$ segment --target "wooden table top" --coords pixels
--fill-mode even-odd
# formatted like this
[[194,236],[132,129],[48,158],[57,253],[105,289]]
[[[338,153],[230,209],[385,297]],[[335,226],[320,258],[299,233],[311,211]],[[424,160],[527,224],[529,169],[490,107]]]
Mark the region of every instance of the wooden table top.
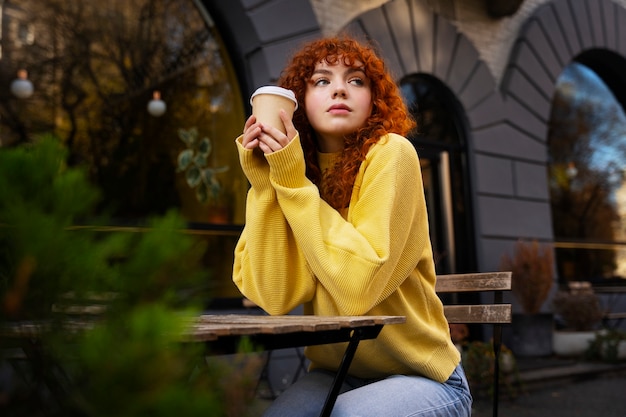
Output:
[[[272,316],[262,315],[228,314],[222,315],[207,314],[191,318],[182,335],[183,342],[208,342],[215,341],[223,337],[284,335],[293,334],[313,334],[339,330],[354,329],[404,323],[407,319],[403,316],[334,316],[288,315]],[[49,322],[18,322],[2,327],[1,335],[17,338],[37,338],[50,329]],[[79,332],[93,327],[94,321],[68,320],[63,323],[63,329],[72,332]]]
[[192,321],[185,336],[191,341],[212,341],[224,336],[274,334],[281,334],[301,332],[316,332],[348,328],[355,329],[360,327],[379,326],[390,324],[400,324],[406,321],[405,316],[324,316],[302,315],[285,315],[277,316],[228,314],[226,315],[203,315]]

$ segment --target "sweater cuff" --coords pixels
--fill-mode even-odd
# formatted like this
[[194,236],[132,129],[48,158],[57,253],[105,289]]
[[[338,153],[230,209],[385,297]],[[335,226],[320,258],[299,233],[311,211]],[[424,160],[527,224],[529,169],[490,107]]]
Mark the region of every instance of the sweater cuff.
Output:
[[240,164],[244,173],[248,179],[252,187],[260,191],[271,189],[271,183],[269,178],[270,168],[263,154],[258,151],[244,148],[242,144],[242,139],[243,135],[240,135],[235,141],[239,155]]
[[303,151],[300,142],[299,134],[297,134],[288,145],[279,151],[270,154],[266,154],[266,158],[270,166],[270,179],[278,185],[283,187],[292,188],[298,188],[306,185],[308,181],[306,174],[306,166]]

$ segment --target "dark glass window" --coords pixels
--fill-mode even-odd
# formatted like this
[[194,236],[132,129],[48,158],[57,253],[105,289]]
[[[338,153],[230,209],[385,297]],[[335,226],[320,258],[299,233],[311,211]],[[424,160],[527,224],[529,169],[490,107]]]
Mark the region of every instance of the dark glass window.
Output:
[[438,273],[465,272],[474,270],[475,264],[472,223],[469,202],[469,187],[467,182],[466,145],[466,128],[462,106],[448,87],[435,77],[427,74],[416,74],[403,78],[400,84],[402,94],[418,126],[408,139],[414,144],[420,158],[429,215],[431,239],[436,260]]

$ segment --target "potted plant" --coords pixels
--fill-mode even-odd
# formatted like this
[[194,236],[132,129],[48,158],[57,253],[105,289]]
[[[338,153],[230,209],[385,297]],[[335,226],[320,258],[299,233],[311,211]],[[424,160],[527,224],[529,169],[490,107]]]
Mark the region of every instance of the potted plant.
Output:
[[612,363],[626,359],[626,331],[615,329],[609,329],[609,330],[597,332],[594,338],[589,345],[585,353],[585,358],[592,360],[599,360]]
[[570,282],[567,289],[558,291],[553,298],[553,305],[557,321],[553,336],[553,345],[554,353],[561,356],[581,356],[586,350],[594,339],[603,315],[598,296],[593,291],[590,282]]
[[547,356],[552,354],[552,343],[553,315],[549,312],[542,312],[541,309],[548,297],[553,286],[554,277],[553,248],[548,245],[541,245],[536,241],[529,242],[521,240],[516,243],[513,255],[506,254],[502,257],[501,270],[512,271],[512,292],[521,307],[522,313],[514,313],[509,336],[507,333],[508,343],[512,351],[518,356]]
[[[494,390],[494,354],[491,342],[475,341],[463,343],[461,352],[464,371],[466,373],[472,394],[476,398],[489,398],[493,396]],[[518,367],[513,353],[504,345],[502,345],[499,360],[499,387],[501,392],[511,399],[516,398],[521,389],[521,384]]]

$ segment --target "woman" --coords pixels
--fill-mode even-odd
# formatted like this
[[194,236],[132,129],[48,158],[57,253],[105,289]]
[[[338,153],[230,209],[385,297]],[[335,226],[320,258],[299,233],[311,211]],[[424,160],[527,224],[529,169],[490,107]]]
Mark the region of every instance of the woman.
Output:
[[[350,368],[349,375],[334,408],[332,416],[470,416],[472,398],[460,363],[460,355],[452,342],[441,302],[435,292],[435,272],[420,167],[416,151],[404,136],[414,127],[396,86],[374,50],[348,37],[315,40],[296,53],[285,69],[278,84],[294,91],[299,104],[292,121],[281,111],[286,135],[276,128],[258,123],[253,115],[246,121],[243,135],[236,140],[243,169],[251,185],[247,200],[245,228],[236,248],[233,280],[244,295],[270,314],[285,314],[303,303],[305,314],[328,315],[404,315],[406,324],[386,326],[376,340],[362,341]],[[310,371],[287,390],[267,409],[266,416],[318,416],[346,345],[338,344],[307,347],[305,353],[311,363]]]

